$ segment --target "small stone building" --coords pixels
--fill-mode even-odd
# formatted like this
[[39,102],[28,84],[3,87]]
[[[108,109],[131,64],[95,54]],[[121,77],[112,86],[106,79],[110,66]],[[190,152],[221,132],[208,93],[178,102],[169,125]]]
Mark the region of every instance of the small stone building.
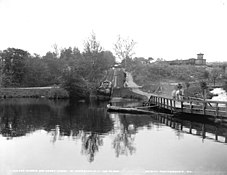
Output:
[[195,65],[206,65],[206,59],[203,59],[203,55],[205,54],[200,53],[198,54],[197,55],[197,59],[195,59]]

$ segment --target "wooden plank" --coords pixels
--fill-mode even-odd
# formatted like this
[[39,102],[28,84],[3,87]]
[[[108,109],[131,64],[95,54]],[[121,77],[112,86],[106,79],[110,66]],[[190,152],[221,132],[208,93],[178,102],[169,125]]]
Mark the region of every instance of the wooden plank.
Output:
[[216,103],[216,117],[218,117],[219,113],[218,103]]

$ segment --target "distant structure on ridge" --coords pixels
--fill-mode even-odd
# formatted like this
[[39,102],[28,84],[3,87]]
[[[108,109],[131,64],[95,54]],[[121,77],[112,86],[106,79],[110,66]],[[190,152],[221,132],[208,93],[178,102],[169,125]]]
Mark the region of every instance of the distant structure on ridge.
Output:
[[179,60],[165,61],[171,65],[195,65],[202,66],[206,65],[206,59],[203,58],[203,55],[205,54],[200,53],[198,54],[197,55],[197,59],[195,58],[190,58],[186,60]]

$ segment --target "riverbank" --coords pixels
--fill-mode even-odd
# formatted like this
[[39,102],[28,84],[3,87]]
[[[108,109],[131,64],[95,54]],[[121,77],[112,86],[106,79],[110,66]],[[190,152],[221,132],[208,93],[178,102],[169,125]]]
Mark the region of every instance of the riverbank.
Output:
[[0,88],[0,98],[47,98],[56,99],[69,98],[69,95],[67,91],[62,88],[58,87],[31,87],[27,88]]
[[[199,82],[192,82],[188,84],[188,88],[185,82],[177,82],[174,80],[163,80],[163,82],[158,82],[148,85],[149,84],[138,86],[133,80],[133,75],[132,77],[131,73],[127,73],[128,87],[131,87],[133,91],[137,93],[142,94],[148,97],[152,95],[157,95],[161,97],[168,98],[172,98],[172,91],[176,89],[178,84],[180,83],[183,86],[184,92],[185,97],[192,97],[199,98],[203,98],[202,91],[201,87]],[[211,99],[216,96],[217,96],[217,93],[214,91],[213,93],[211,88],[208,88],[207,92],[206,90],[206,95],[207,99]],[[226,100],[217,100],[220,101],[226,101],[227,99],[226,97]]]
[[169,98],[173,97],[171,96],[172,92],[177,84],[178,83],[164,82],[160,82],[157,86],[156,90],[152,93],[147,90],[146,92],[143,88],[143,86],[138,85],[134,82],[132,74],[130,72],[126,72],[126,83],[127,87],[131,89],[131,91],[137,94],[139,94],[146,97],[148,99],[149,99],[151,95],[158,95],[162,97]]

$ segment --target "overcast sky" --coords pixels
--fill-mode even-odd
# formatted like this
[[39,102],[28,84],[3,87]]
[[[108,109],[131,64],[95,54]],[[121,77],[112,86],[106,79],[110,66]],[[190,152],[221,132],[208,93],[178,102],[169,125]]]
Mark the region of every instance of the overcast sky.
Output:
[[204,57],[209,61],[227,61],[227,0],[0,0],[0,51],[10,47],[14,47],[26,50],[31,53],[35,53],[43,55],[48,51],[53,50],[52,45],[56,43],[60,48],[77,46],[82,52],[84,42],[91,34],[93,30],[96,35],[97,39],[105,50],[113,51],[113,43],[115,43],[119,34],[124,38],[129,37],[137,42],[135,49],[136,56],[158,58],[162,58],[166,60],[196,58],[197,53],[204,53]]

